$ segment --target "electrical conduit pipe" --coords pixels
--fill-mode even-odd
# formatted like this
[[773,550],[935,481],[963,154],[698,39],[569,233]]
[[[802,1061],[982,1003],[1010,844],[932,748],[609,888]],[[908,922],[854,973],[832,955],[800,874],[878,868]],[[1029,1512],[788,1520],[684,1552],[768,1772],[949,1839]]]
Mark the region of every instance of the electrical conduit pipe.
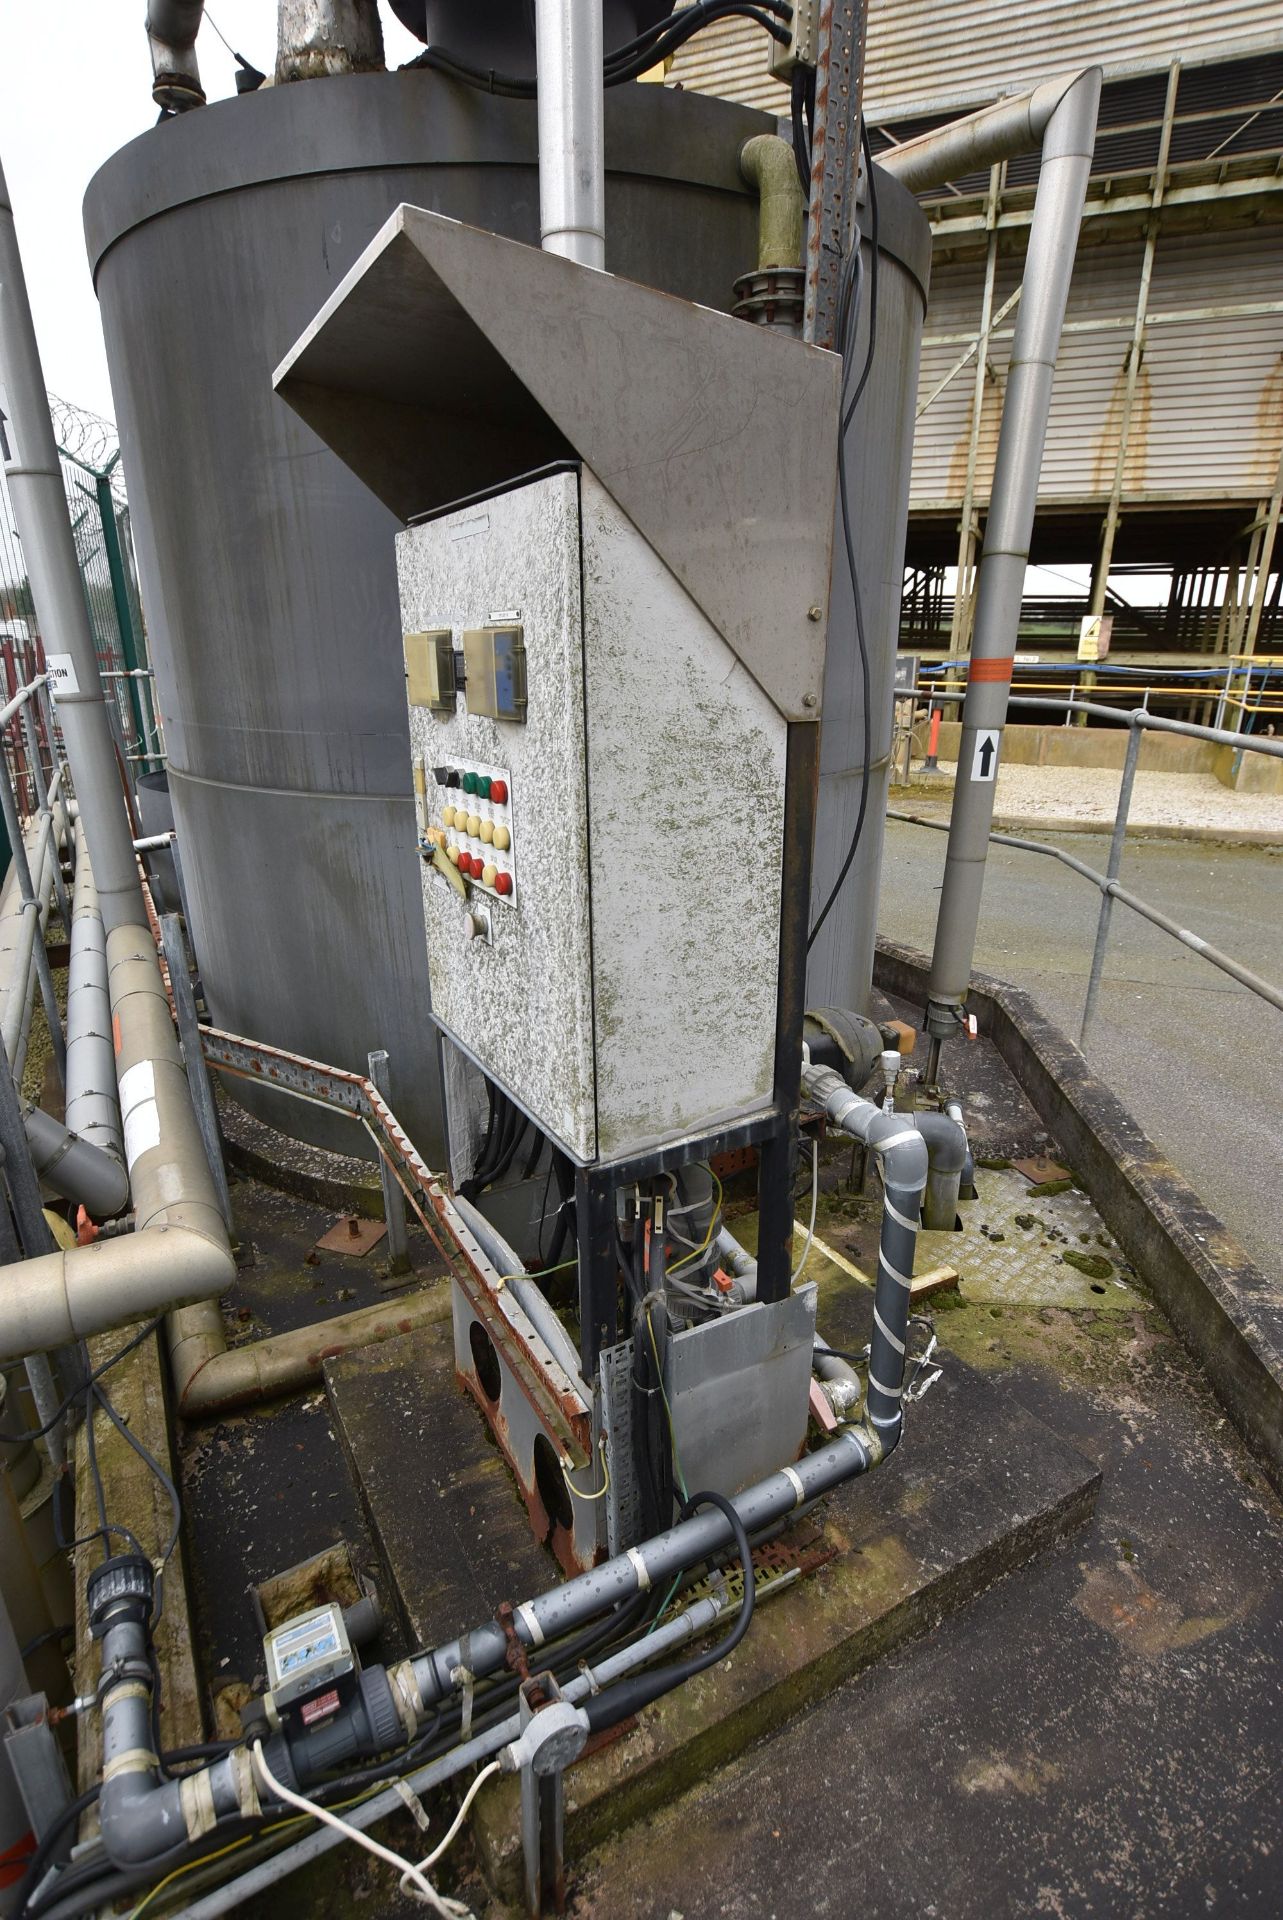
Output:
[[757,135],[746,142],[740,153],[740,168],[745,181],[755,189],[759,198],[759,237],[757,270],[802,267],[804,201],[795,156],[789,143],[775,135]]

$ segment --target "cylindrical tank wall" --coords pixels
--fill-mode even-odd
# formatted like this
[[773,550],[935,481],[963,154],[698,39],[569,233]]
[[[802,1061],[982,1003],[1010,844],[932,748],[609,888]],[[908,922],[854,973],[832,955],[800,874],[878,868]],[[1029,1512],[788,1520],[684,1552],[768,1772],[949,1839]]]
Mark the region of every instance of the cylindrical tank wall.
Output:
[[[212,1014],[219,1025],[355,1069],[375,1046],[389,1050],[395,1109],[429,1152],[439,1131],[414,824],[391,516],[271,392],[271,372],[395,206],[406,200],[538,244],[535,109],[413,72],[316,81],[247,95],[158,126],[121,151],[94,177],[86,201],[86,236],[102,311],[194,933]],[[743,140],[774,124],[751,110],[640,84],[609,93],[607,119],[607,264],[611,270],[722,309],[755,250],[756,208],[737,171]],[[357,1131],[313,1108],[255,1092],[262,1116],[304,1137],[356,1151]]]
[[[893,180],[878,173],[879,253],[875,355],[870,377],[846,437],[852,539],[869,660],[869,775],[865,817],[858,849],[840,893],[812,949],[808,969],[808,1004],[866,1010],[871,983],[894,719],[893,688],[901,601],[919,355],[931,255],[929,226],[912,197]],[[812,896],[812,925],[828,898],[851,843],[858,816],[864,770],[863,689],[850,574],[839,503],[834,543],[821,733],[820,776]],[[852,371],[851,392],[865,362],[872,309],[870,213],[862,207],[864,276]]]

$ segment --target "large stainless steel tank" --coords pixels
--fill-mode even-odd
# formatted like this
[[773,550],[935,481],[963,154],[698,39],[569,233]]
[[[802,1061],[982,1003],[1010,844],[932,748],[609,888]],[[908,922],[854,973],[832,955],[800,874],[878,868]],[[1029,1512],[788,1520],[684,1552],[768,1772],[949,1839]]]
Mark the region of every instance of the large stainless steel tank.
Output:
[[[865,1010],[871,984],[894,720],[893,690],[902,588],[919,356],[931,258],[930,229],[915,200],[896,182],[878,173],[877,327],[874,365],[846,438],[852,532],[869,664],[869,750],[867,803],[858,847],[843,887],[812,948],[808,970],[808,1003]],[[835,536],[824,692],[811,925],[825,904],[852,842],[864,777],[863,679],[856,636],[854,601],[839,517]],[[852,372],[852,388],[864,364],[872,305],[870,209],[862,208],[864,277]]]
[[[389,1049],[395,1109],[428,1151],[438,1141],[437,1082],[413,827],[391,516],[271,392],[271,372],[395,206],[404,200],[535,243],[538,237],[535,110],[413,72],[296,83],[221,103],[156,127],[114,156],[92,180],[85,203],[86,240],[102,312],[195,939],[211,1009],[218,1024],[345,1066],[363,1068],[370,1048]],[[754,111],[645,84],[607,94],[607,220],[609,269],[715,307],[730,307],[733,279],[755,260],[756,208],[737,171],[742,141],[775,124]],[[354,1151],[354,1131],[310,1108],[255,1090],[256,1110],[293,1133]],[[899,436],[912,395],[895,354],[893,411]]]

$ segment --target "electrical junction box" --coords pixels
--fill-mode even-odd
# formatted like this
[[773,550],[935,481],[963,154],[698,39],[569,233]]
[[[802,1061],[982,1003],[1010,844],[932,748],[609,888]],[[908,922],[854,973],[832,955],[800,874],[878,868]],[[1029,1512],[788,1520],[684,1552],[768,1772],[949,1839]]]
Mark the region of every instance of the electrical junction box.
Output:
[[566,462],[504,490],[416,522],[397,538],[401,610],[408,652],[422,633],[450,633],[466,669],[451,711],[410,704],[411,748],[425,775],[424,913],[434,1017],[446,1034],[579,1163],[621,1156],[771,1105],[775,1040],[787,722],[711,621],[586,464]]

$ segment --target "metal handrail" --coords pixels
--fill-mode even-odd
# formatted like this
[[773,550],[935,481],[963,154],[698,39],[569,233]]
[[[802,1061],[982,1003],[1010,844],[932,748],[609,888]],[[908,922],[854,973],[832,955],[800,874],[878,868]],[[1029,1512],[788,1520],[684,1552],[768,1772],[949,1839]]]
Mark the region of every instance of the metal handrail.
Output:
[[[1079,1031],[1079,1047],[1084,1050],[1096,1008],[1115,899],[1283,1012],[1283,989],[1247,968],[1120,884],[1118,880],[1141,744],[1144,732],[1173,733],[1283,759],[1283,740],[1165,718],[1139,708],[1125,712],[1090,701],[1035,699],[1012,695],[1008,705],[1041,708],[1051,705],[1125,724],[1129,730],[1106,870],[1103,874],[1062,849],[1022,837],[990,831],[990,842],[1051,857],[1097,887],[1101,898],[1094,950]],[[889,808],[887,818],[948,833],[950,824]],[[948,695],[933,692],[932,699],[962,701],[964,690]]]

